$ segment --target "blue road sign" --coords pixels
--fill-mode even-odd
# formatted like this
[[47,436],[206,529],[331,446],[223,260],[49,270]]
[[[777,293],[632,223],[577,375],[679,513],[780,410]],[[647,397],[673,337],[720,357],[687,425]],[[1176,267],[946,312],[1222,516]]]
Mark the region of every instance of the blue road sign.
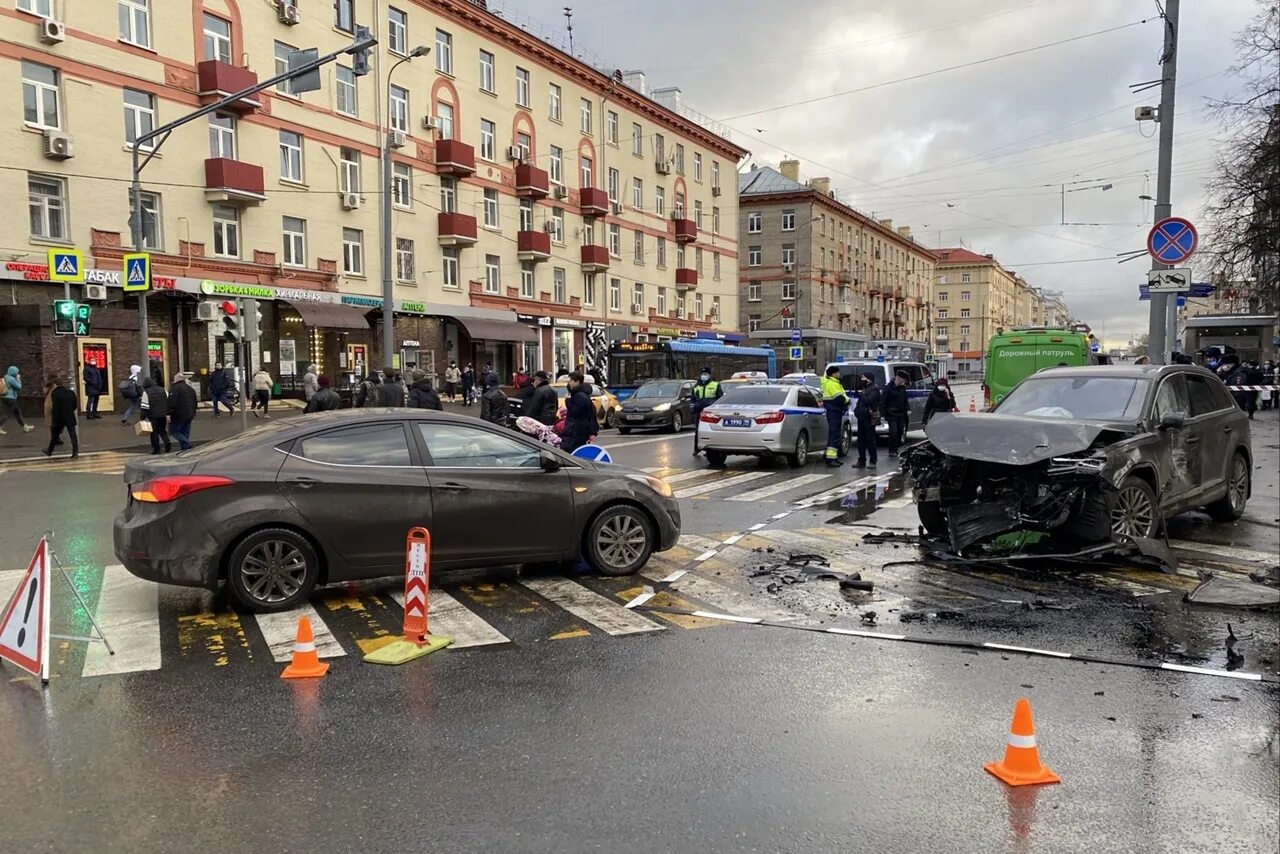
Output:
[[1148,251],[1157,262],[1174,265],[1184,262],[1195,252],[1198,244],[1198,234],[1194,226],[1190,221],[1180,217],[1169,217],[1155,224],[1148,236]]
[[791,342],[798,343],[802,341],[803,334],[801,329],[797,328],[792,330],[790,338]]
[[606,449],[598,445],[588,444],[579,447],[573,451],[571,455],[578,458],[593,462],[608,464],[612,464],[612,458]]
[[793,361],[799,361],[803,359],[803,346],[793,346],[789,348],[789,358]]
[[64,249],[48,249],[47,260],[49,282],[84,282],[84,269],[82,253],[78,250]]
[[[1185,298],[1200,299],[1208,298],[1217,289],[1215,285],[1208,283],[1192,283],[1188,291],[1185,295],[1178,298],[1182,301],[1178,304],[1185,304]],[[1150,299],[1149,285],[1146,283],[1139,285],[1140,301],[1145,301]]]
[[123,289],[128,292],[149,290],[151,285],[151,259],[149,253],[133,253],[124,255],[122,260],[124,279]]

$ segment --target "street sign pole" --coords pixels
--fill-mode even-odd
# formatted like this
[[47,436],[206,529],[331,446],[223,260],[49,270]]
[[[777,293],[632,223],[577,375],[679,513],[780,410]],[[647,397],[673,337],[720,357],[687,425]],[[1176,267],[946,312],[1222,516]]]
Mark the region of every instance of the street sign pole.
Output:
[[[1171,179],[1175,102],[1176,68],[1180,0],[1166,0],[1164,19],[1165,27],[1162,60],[1162,83],[1159,113],[1159,144],[1157,194],[1153,220],[1158,223],[1171,216]],[[1153,364],[1167,364],[1169,351],[1177,344],[1175,340],[1170,340],[1169,329],[1171,318],[1176,339],[1176,298],[1171,300],[1167,294],[1152,293],[1149,323],[1148,353]],[[1155,261],[1152,269],[1166,269],[1169,265]]]

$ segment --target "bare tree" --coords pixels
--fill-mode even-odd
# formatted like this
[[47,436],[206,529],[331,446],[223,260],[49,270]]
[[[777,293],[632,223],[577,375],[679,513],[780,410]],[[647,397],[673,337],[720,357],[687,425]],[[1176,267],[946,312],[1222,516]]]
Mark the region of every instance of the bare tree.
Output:
[[1209,201],[1206,206],[1207,248],[1220,286],[1232,291],[1238,309],[1254,313],[1275,313],[1280,305],[1280,99],[1280,1],[1258,0],[1257,14],[1235,40],[1238,56],[1232,74],[1242,82],[1241,93],[1236,97],[1210,100],[1209,108],[1222,124],[1226,135],[1219,152],[1215,176],[1208,183]]

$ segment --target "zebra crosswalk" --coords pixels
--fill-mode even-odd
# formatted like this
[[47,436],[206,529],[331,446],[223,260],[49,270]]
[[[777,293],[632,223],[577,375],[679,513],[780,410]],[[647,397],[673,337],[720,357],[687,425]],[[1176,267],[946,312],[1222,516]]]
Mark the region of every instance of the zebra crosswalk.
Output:
[[86,453],[74,459],[64,455],[56,455],[50,458],[43,457],[6,462],[0,462],[0,467],[10,471],[34,471],[79,474],[105,475],[118,477],[122,475],[129,460],[142,456],[144,452],[103,451]]

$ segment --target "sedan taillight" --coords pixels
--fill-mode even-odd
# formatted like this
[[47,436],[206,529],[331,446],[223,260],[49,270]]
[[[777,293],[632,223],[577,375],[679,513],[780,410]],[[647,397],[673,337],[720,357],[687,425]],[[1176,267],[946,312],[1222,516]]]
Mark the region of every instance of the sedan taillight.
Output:
[[718,415],[707,411],[703,411],[699,417],[699,421],[713,424],[718,423],[722,418]]
[[785,417],[784,413],[778,411],[765,413],[757,416],[754,419],[757,424],[770,424],[781,423]]
[[231,485],[235,483],[232,479],[218,476],[188,476],[163,476],[143,482],[131,488],[131,495],[134,500],[147,503],[167,503],[196,492],[211,488]]

